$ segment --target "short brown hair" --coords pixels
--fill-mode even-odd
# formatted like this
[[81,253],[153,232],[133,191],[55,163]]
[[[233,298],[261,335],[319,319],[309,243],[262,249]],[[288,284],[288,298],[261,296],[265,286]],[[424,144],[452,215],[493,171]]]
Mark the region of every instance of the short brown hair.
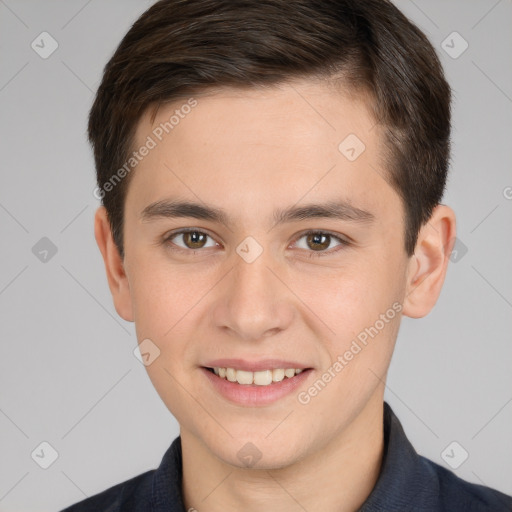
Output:
[[160,0],[148,9],[130,28],[107,65],[89,116],[88,135],[94,150],[98,187],[102,190],[101,199],[107,211],[115,243],[123,257],[123,226],[124,204],[130,174],[106,192],[102,188],[129,157],[138,121],[147,109],[213,88],[271,86],[297,78],[342,79],[346,87],[369,94],[375,119],[384,127],[387,151],[386,178],[403,200],[405,212],[405,250],[409,256],[413,254],[419,231],[443,196],[449,163],[450,111],[451,92],[434,49],[424,34],[388,0]]

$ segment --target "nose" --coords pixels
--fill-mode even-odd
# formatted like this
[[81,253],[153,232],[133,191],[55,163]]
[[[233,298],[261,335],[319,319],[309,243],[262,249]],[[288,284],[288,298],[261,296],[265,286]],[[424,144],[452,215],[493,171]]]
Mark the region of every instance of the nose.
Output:
[[215,302],[213,316],[216,326],[229,332],[238,339],[242,339],[246,341],[257,341],[280,332],[288,328],[292,323],[295,311],[292,298],[293,296],[283,282],[285,279],[276,277],[280,271],[275,269],[264,252],[258,259],[249,263],[240,258],[233,269],[226,277]]

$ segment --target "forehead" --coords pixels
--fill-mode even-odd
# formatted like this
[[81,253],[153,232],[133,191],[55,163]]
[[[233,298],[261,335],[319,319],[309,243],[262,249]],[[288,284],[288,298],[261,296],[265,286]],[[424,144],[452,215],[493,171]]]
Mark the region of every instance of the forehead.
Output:
[[194,154],[208,146],[207,150],[243,147],[249,149],[253,146],[264,146],[278,150],[293,148],[296,154],[299,145],[305,149],[297,155],[302,158],[311,155],[311,159],[317,157],[316,151],[330,154],[338,149],[339,142],[347,135],[351,133],[370,143],[377,134],[376,125],[363,98],[334,87],[327,82],[311,81],[298,81],[264,88],[224,88],[209,90],[193,96],[195,106],[190,108],[191,98],[184,98],[160,107],[154,119],[146,112],[138,124],[136,132],[137,141],[142,142],[147,134],[156,131],[157,138],[171,139],[192,157],[191,147],[195,149]]
[[385,179],[386,174],[382,165],[381,132],[364,101],[320,83],[304,81],[268,88],[222,89],[175,101],[160,107],[153,120],[148,110],[141,119],[136,129],[135,148],[142,146],[150,137],[155,145],[138,165],[128,192],[142,208],[173,193],[218,205],[224,204],[239,212],[252,208],[259,211],[266,205],[271,209],[280,204],[293,204],[303,200],[309,202],[322,198],[330,200],[342,199],[350,202],[354,198],[361,206],[378,209],[391,201],[397,207],[398,196]]

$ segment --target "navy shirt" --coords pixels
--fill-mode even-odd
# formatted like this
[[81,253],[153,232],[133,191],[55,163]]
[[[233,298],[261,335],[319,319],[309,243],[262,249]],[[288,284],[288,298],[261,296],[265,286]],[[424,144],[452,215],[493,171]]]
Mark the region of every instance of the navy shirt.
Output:
[[[435,512],[439,511],[462,512],[512,512],[512,497],[487,487],[462,480],[450,471],[422,456],[418,455],[407,438],[399,421],[388,404],[384,401],[384,453],[381,471],[375,486],[358,512]],[[144,473],[95,495],[65,509],[60,512],[186,512],[182,497],[182,465],[181,440],[179,435],[167,450],[158,468]]]

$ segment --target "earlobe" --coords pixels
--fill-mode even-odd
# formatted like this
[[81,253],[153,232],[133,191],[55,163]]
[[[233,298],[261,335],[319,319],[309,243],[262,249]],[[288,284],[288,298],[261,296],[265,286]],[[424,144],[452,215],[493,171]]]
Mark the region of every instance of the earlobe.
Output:
[[113,239],[112,233],[106,210],[102,205],[96,212],[94,229],[96,241],[103,257],[108,283],[117,313],[126,321],[133,321],[133,314],[130,290],[128,279],[125,271],[124,264],[117,247]]
[[451,252],[455,243],[456,223],[455,214],[452,209],[444,205],[438,205],[434,209],[430,219],[421,229],[419,233],[414,255],[410,259],[407,273],[406,290],[403,305],[403,314],[413,318],[418,318],[426,316],[434,306],[440,294],[445,277]]

